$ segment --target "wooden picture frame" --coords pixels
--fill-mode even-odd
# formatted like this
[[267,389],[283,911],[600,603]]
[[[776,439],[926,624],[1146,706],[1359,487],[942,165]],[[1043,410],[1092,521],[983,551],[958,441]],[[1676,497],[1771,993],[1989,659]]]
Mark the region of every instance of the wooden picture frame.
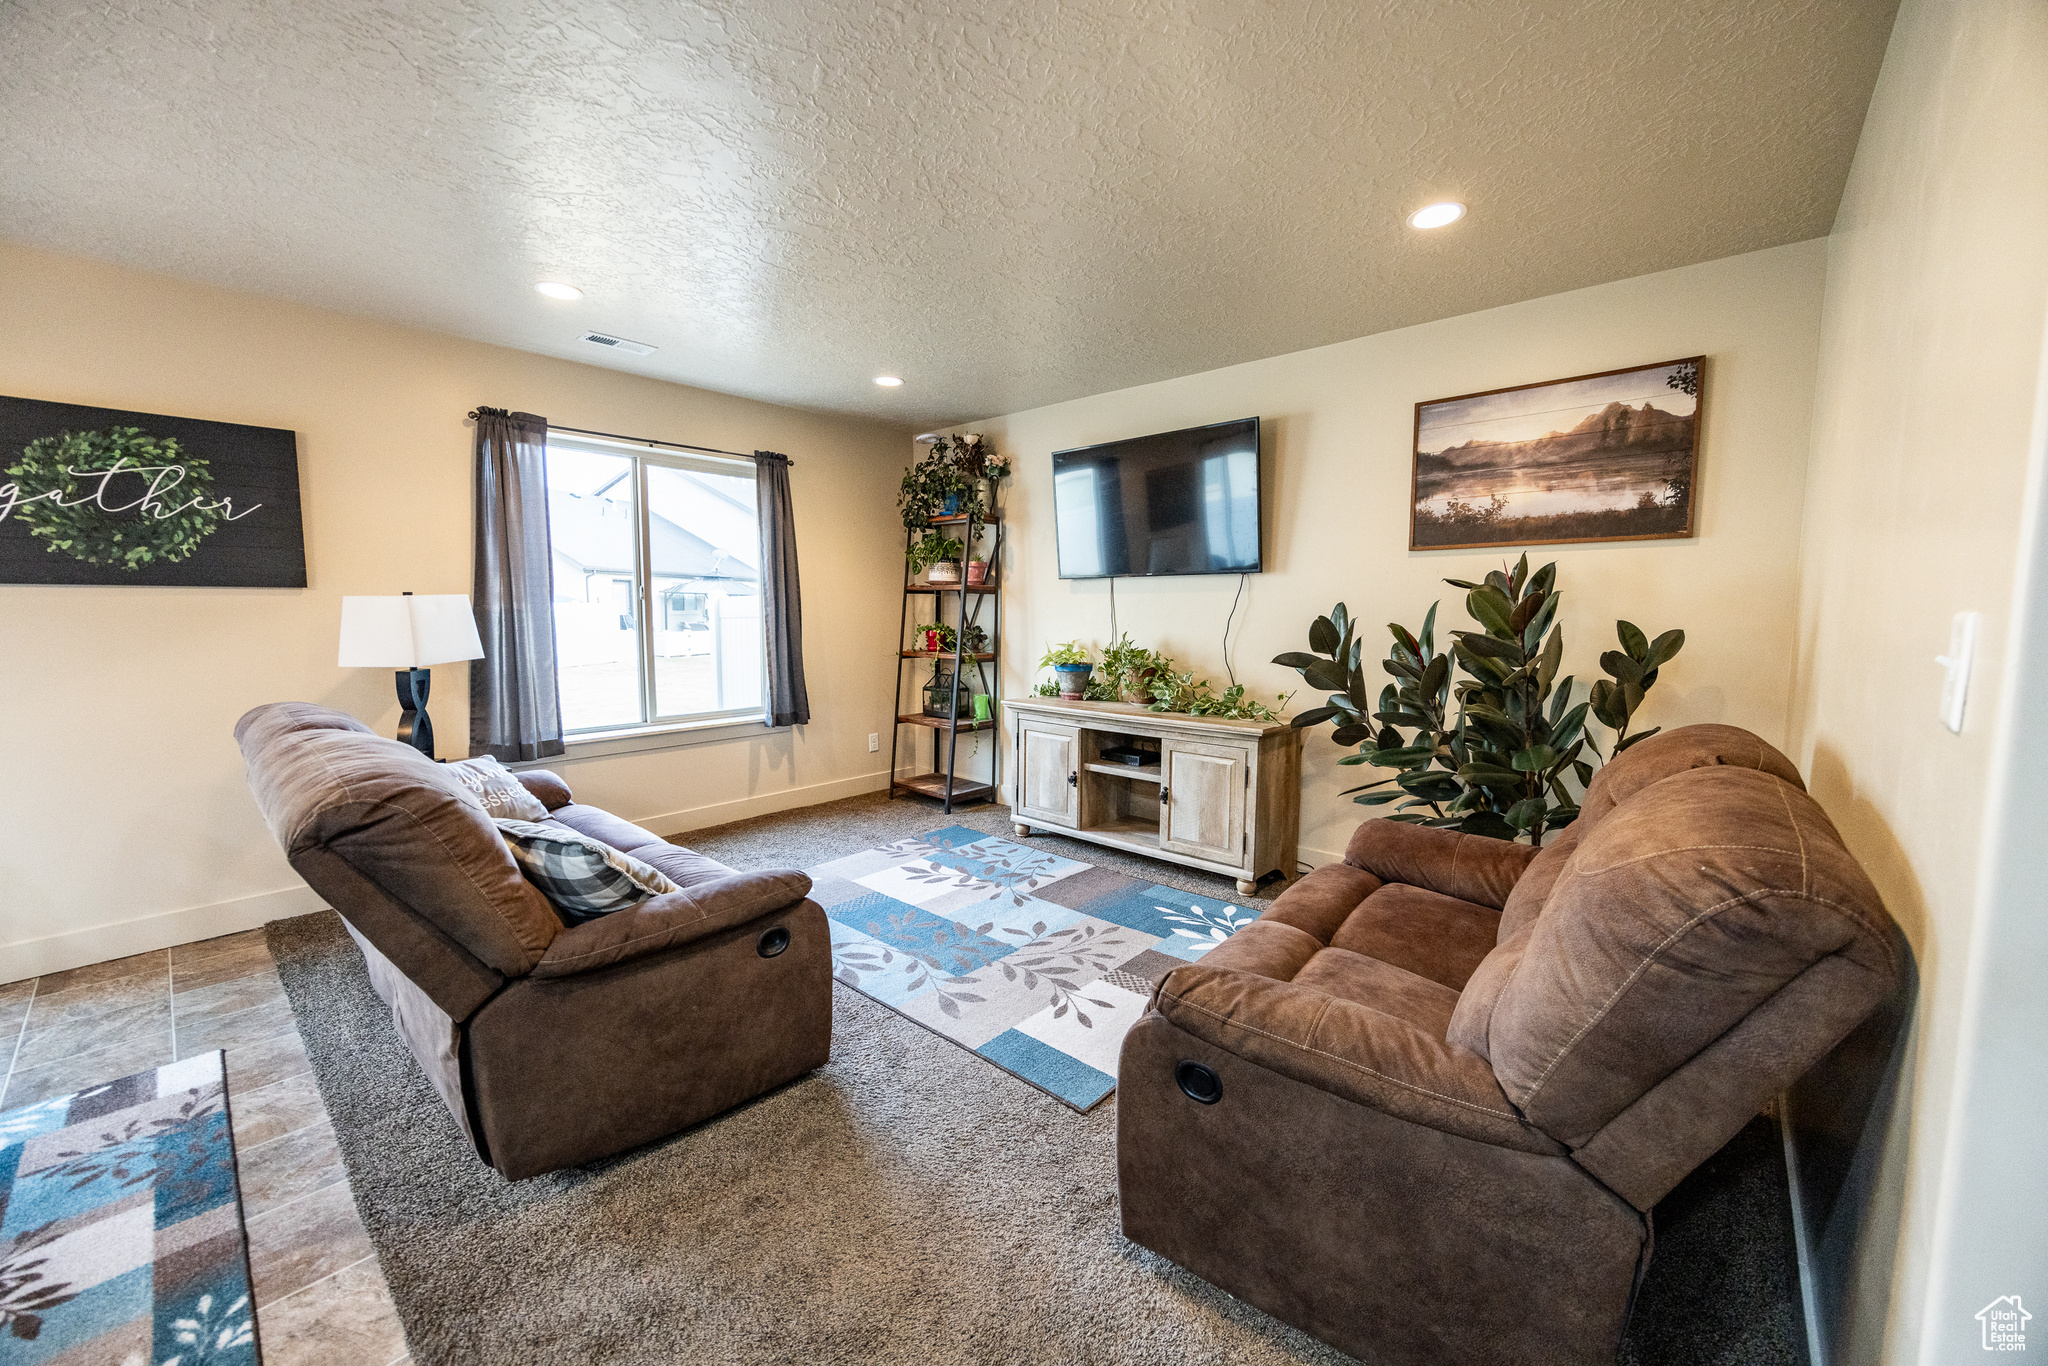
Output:
[[291,430],[0,396],[0,584],[303,588],[306,582],[296,436]]
[[1412,458],[1409,547],[1412,551],[1678,538],[1695,535],[1700,413],[1704,400],[1704,355],[1416,403]]

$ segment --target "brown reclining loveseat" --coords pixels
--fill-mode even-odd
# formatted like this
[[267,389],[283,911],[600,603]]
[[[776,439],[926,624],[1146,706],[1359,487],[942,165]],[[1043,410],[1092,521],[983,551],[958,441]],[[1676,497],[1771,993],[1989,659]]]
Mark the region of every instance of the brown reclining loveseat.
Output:
[[257,803],[296,871],[344,917],[400,1033],[480,1156],[511,1180],[592,1161],[673,1133],[821,1066],[830,1046],[831,970],[828,925],[801,871],[738,873],[594,807],[579,805],[553,773],[523,772],[520,782],[550,809],[548,820],[612,845],[658,867],[680,889],[570,929],[523,875],[483,807],[445,767],[337,712],[299,702],[256,707],[235,727]]
[[1695,725],[1638,743],[1596,775],[1577,821],[1543,849],[1377,819],[1357,831],[1343,863],[1320,868],[1286,891],[1263,917],[1195,964],[1171,971],[1124,1043],[1119,1068],[1118,1159],[1125,1234],[1235,1295],[1374,1365],[1611,1363],[1652,1244],[1651,1206],[1843,1038],[1902,981],[1908,949],[1873,888],[1784,755],[1744,730]]

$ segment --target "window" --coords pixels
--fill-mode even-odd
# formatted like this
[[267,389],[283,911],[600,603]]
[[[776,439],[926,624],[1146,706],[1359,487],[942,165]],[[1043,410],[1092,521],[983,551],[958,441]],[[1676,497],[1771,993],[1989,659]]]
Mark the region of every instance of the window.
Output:
[[573,736],[664,723],[759,716],[763,705],[764,651],[758,576],[759,542],[754,469],[749,462],[679,454],[631,444],[550,435],[547,470],[558,672],[564,733]]

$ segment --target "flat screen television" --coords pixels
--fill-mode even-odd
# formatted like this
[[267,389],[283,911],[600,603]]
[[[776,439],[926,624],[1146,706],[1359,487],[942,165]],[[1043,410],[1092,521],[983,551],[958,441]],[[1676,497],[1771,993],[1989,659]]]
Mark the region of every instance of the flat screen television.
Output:
[[1161,575],[1242,573],[1262,570],[1259,419],[1254,417],[1053,453],[1054,495],[1060,579]]

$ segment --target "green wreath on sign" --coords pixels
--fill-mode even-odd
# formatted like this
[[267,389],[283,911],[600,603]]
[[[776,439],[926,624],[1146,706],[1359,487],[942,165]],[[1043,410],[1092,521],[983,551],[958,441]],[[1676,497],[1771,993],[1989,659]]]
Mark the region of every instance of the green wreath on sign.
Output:
[[157,438],[133,427],[114,427],[105,432],[66,433],[32,440],[6,472],[16,486],[13,513],[49,549],[90,564],[134,569],[185,560],[224,522],[224,501],[212,497],[213,479],[205,459],[182,452],[176,438]]

